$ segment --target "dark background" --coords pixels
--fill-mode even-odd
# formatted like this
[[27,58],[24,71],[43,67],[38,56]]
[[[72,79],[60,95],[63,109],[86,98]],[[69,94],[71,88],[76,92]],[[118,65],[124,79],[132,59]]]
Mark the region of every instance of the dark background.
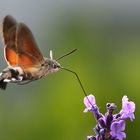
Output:
[[[97,103],[102,113],[106,112],[105,106],[107,102],[115,102],[117,106],[116,114],[121,108],[121,100],[123,95],[127,95],[129,99],[136,103],[136,110],[134,122],[127,121],[126,130],[127,140],[136,140],[139,136],[139,128],[140,121],[139,117],[140,105],[139,99],[140,95],[140,2],[134,0],[132,1],[127,0],[121,1],[97,0],[99,1],[89,0],[85,1],[81,0],[63,0],[65,1],[57,0],[42,0],[38,1],[30,0],[4,0],[0,2],[0,20],[2,21],[3,17],[8,14],[12,15],[19,21],[21,21],[28,25],[32,31],[35,37],[39,47],[44,56],[49,57],[49,50],[53,50],[54,58],[61,56],[74,48],[78,48],[78,51],[72,55],[60,61],[61,65],[73,70],[78,73],[88,94],[92,93],[96,98]],[[15,84],[9,84],[6,91],[0,91],[0,139],[3,140],[58,140],[85,140],[87,135],[93,135],[92,129],[96,124],[96,123],[91,113],[83,114],[84,107],[83,102],[84,95],[75,77],[70,73],[61,70],[61,71],[24,86],[19,86]],[[1,59],[0,70],[2,70],[7,66],[3,56],[3,46],[1,42],[0,47],[0,61]]]

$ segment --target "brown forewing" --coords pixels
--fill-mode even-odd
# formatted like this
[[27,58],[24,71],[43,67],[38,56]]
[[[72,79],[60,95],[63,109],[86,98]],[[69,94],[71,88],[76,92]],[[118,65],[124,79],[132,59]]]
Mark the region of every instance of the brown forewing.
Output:
[[23,23],[19,23],[17,28],[16,39],[16,45],[18,50],[19,58],[18,56],[18,61],[19,65],[23,67],[25,69],[31,66],[42,65],[40,64],[44,63],[44,59],[39,49],[38,48],[33,36],[31,32],[28,27],[24,24]]
[[4,19],[3,24],[3,34],[5,46],[5,55],[6,59],[10,65],[18,65],[22,67],[22,68],[26,70],[26,69],[30,69],[32,67],[36,67],[34,66],[41,65],[44,61],[44,59],[39,49],[38,48],[33,36],[31,32],[27,26],[25,24],[21,23],[17,23],[15,19],[10,16],[6,16]]

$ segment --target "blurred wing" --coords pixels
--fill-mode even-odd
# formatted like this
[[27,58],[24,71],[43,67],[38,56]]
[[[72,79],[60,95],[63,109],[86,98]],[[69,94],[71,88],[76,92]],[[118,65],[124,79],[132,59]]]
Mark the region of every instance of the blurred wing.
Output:
[[15,39],[17,24],[16,20],[9,15],[4,18],[2,28],[3,40],[5,47],[5,58],[8,64],[10,65],[14,65],[18,64],[18,60],[17,49],[15,45]]
[[31,67],[35,67],[39,65],[40,66],[43,62],[44,64],[44,59],[40,51],[37,46],[33,36],[31,32],[28,27],[25,24],[21,23],[17,23],[11,16],[7,16],[4,18],[3,27],[3,32],[4,42],[6,47],[5,48],[5,55],[6,59],[10,65],[18,65],[22,67],[24,69],[30,69]]
[[14,39],[15,39],[13,35],[15,34],[15,31],[17,24],[16,20],[9,15],[8,15],[4,18],[3,23],[2,27],[3,25],[2,30],[3,28],[2,32],[3,30],[4,43],[7,44],[7,42],[11,41],[11,34],[12,32],[12,36],[13,38],[12,38],[14,42]]

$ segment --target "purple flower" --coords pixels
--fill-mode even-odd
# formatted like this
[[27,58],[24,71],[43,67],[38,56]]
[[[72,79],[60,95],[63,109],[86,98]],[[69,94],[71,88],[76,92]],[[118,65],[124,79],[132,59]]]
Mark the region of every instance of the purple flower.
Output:
[[91,93],[90,95],[85,97],[84,99],[84,103],[86,107],[84,111],[85,112],[89,111],[94,107],[92,106],[96,106],[96,102],[95,98]]
[[131,101],[127,101],[129,100],[127,96],[123,96],[122,101],[122,110],[120,111],[121,117],[121,119],[125,119],[130,118],[130,119],[132,122],[134,118],[135,119],[134,113],[135,111],[135,103]]
[[135,103],[131,101],[128,100],[127,96],[123,96],[122,101],[122,108],[120,112],[116,114],[114,114],[114,112],[116,109],[116,105],[113,103],[107,103],[106,105],[107,111],[104,115],[100,113],[97,104],[96,106],[96,101],[94,96],[93,95],[89,95],[84,98],[84,103],[86,107],[84,111],[85,112],[89,111],[93,113],[95,118],[97,122],[97,124],[94,128],[93,131],[95,132],[95,136],[89,136],[88,135],[87,140],[122,140],[127,137],[124,131],[125,129],[125,123],[126,119],[130,118],[131,122],[135,117],[134,116],[135,107]]
[[111,129],[110,127],[111,131],[110,133],[112,137],[118,140],[124,140],[122,139],[126,138],[126,136],[125,132],[123,132],[125,129],[125,121],[124,120],[120,120],[116,122],[113,122],[111,125]]

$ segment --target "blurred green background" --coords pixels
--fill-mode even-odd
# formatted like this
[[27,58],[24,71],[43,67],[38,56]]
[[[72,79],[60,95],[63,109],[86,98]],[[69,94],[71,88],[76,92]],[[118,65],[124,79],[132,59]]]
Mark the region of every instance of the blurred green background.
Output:
[[[106,113],[106,108],[105,106],[107,102],[115,102],[117,106],[116,114],[121,108],[121,100],[123,95],[127,95],[130,99],[136,103],[136,110],[134,122],[127,121],[126,132],[127,136],[127,140],[136,140],[139,136],[139,129],[140,119],[137,118],[140,116],[139,102],[140,94],[140,2],[135,0],[131,1],[123,0],[125,1],[97,0],[99,1],[91,0],[84,1],[72,0],[42,0],[38,1],[30,0],[0,0],[0,20],[2,21],[3,17],[8,14],[13,16],[19,21],[21,21],[28,25],[32,31],[35,37],[39,47],[44,56],[49,57],[49,50],[53,50],[54,56],[56,58],[77,47],[77,52],[70,56],[61,60],[60,64],[78,73],[87,92],[89,95],[91,93],[95,95],[97,103],[102,113]],[[0,91],[0,140],[57,140],[85,140],[87,135],[93,135],[92,129],[96,124],[96,123],[91,113],[84,114],[83,112],[84,108],[83,101],[84,96],[76,78],[70,73],[62,70],[54,74],[50,75],[42,79],[23,86],[19,86],[15,84],[9,84],[6,91]],[[7,66],[3,56],[3,46],[0,42],[0,61],[1,59],[0,70],[2,70]]]

